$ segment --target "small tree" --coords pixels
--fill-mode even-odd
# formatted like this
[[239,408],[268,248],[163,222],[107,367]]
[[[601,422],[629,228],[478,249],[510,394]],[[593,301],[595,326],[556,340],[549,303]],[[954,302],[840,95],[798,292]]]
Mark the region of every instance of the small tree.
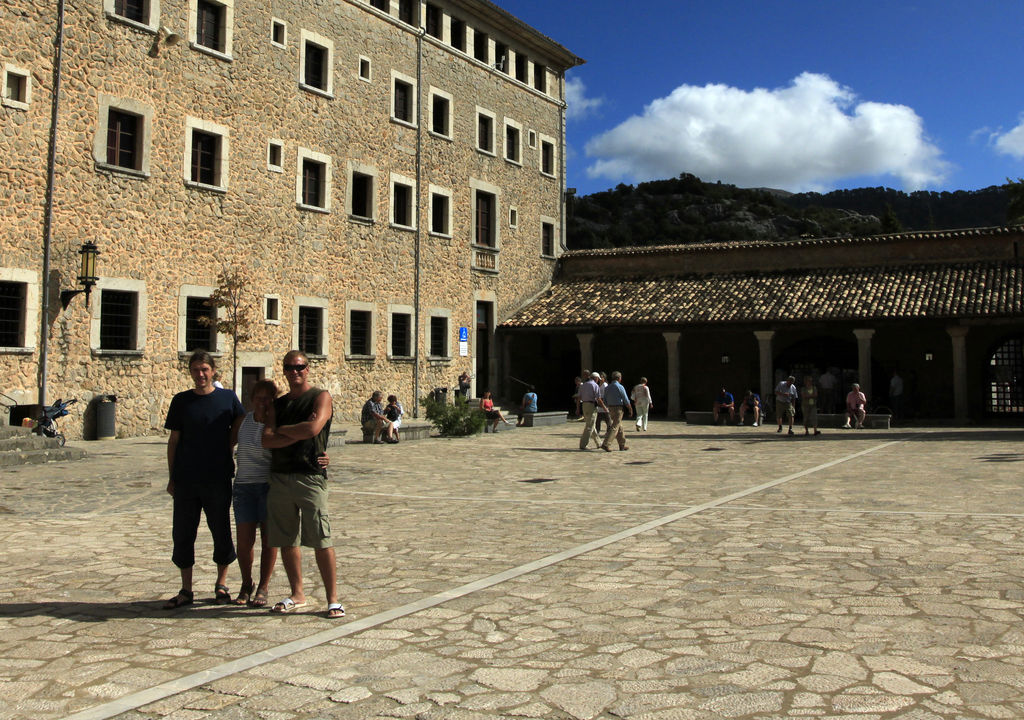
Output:
[[217,287],[208,299],[206,304],[215,309],[224,309],[224,316],[216,318],[203,317],[198,320],[203,325],[215,327],[216,331],[231,337],[232,347],[232,389],[238,391],[237,370],[238,345],[252,339],[252,327],[256,319],[257,303],[251,276],[246,269],[234,266],[222,268],[217,278]]

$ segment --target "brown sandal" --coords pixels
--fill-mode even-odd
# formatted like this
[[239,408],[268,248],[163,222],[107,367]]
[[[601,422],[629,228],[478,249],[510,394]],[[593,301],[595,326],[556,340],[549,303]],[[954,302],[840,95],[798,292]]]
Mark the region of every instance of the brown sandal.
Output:
[[232,604],[239,606],[246,605],[250,602],[250,598],[254,588],[252,581],[244,583]]
[[162,607],[165,610],[171,610],[190,605],[194,602],[194,594],[192,591],[181,589],[176,595],[166,601]]

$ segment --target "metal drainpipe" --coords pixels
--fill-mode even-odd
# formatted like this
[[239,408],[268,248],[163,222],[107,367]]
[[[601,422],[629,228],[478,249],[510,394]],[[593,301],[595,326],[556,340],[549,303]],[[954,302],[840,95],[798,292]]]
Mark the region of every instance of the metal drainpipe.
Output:
[[40,356],[38,368],[38,403],[42,406],[46,406],[49,338],[49,325],[48,321],[50,288],[50,254],[52,238],[53,212],[53,203],[57,138],[57,128],[61,85],[65,0],[57,0],[57,25],[54,43],[53,94],[51,108],[51,122],[47,160],[48,174],[44,205],[43,247],[40,315]]
[[416,178],[415,211],[416,227],[414,235],[414,364],[413,391],[413,418],[418,418],[419,403],[420,369],[420,254],[422,217],[421,212],[422,184],[422,128],[423,120],[422,97],[422,63],[424,27],[419,27],[417,35],[417,93],[416,116],[417,123],[416,136]]

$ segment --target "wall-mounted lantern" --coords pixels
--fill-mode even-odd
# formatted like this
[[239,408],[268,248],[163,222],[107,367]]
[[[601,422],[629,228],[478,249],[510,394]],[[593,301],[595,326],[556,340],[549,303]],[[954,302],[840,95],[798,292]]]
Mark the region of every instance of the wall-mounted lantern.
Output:
[[934,357],[932,352],[926,352],[924,355],[924,360],[928,362],[929,362],[933,361],[933,357]]
[[80,270],[77,280],[82,289],[61,291],[60,296],[62,307],[66,309],[74,296],[80,293],[85,292],[87,307],[91,289],[97,282],[96,265],[99,252],[98,248],[92,241],[88,241],[82,245],[79,251],[81,258]]
[[726,354],[722,354],[720,360],[722,365],[729,364],[730,360],[730,357]]

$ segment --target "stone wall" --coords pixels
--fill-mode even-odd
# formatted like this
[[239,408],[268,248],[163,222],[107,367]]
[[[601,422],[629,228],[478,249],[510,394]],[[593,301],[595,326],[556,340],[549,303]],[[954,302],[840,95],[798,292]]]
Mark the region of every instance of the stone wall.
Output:
[[[332,390],[339,419],[353,419],[372,388],[396,393],[411,411],[416,371],[421,395],[434,386],[449,386],[474,359],[458,357],[458,327],[474,327],[474,297],[494,297],[496,324],[549,284],[555,259],[541,256],[541,217],[560,223],[563,157],[562,48],[550,42],[552,56],[544,58],[542,37],[523,28],[521,39],[485,24],[491,9],[475,20],[459,2],[460,18],[487,30],[492,43],[521,44],[549,73],[545,94],[436,40],[362,2],[297,0],[233,5],[230,55],[197,49],[189,0],[161,0],[157,25],[165,31],[109,17],[102,0],[89,0],[67,6],[51,249],[48,398],[117,394],[119,435],[159,431],[172,393],[191,386],[184,365],[181,312],[183,285],[212,289],[222,266],[246,267],[261,313],[241,363],[283,383],[278,360],[294,344],[296,307],[310,298],[324,308],[326,351],[314,359],[311,380]],[[6,159],[0,182],[8,201],[0,234],[3,249],[0,268],[30,272],[40,289],[55,16],[25,0],[11,0],[0,22],[6,38],[0,61],[31,69],[34,93],[27,109],[2,108],[0,147]],[[143,114],[150,135],[145,173],[106,168],[101,122],[108,104]],[[100,296],[104,288],[137,290],[140,313],[135,352],[97,350]],[[495,274],[473,269],[473,183],[498,188],[499,268]],[[40,343],[27,319],[26,348],[0,349],[1,391],[35,401]],[[224,173],[216,188],[188,182],[190,154],[186,139],[189,126],[223,133]],[[297,206],[297,173],[304,150],[330,163],[329,212]],[[300,88],[300,53],[305,38],[333,45],[331,96]],[[390,359],[388,344],[388,306],[419,308],[419,358]],[[79,295],[62,311],[56,294],[77,284],[78,248],[88,239],[100,246],[99,284],[88,307]],[[376,173],[374,222],[349,219],[349,168],[352,163]],[[373,310],[372,352],[368,357],[348,355],[348,302]],[[394,227],[391,222],[391,176],[415,182],[416,229]],[[414,81],[421,113],[408,124],[392,118],[392,73]],[[452,96],[451,140],[429,133],[430,88]],[[427,360],[431,308],[449,315],[449,358]],[[430,234],[430,186],[451,192],[450,233]],[[486,155],[475,148],[477,105],[495,115],[496,154]],[[540,149],[528,147],[529,131],[557,140],[557,178],[540,173]],[[503,159],[504,118],[522,126],[522,160],[517,165]],[[222,338],[217,347],[225,383],[231,385],[230,343]],[[279,322],[263,321],[263,296],[279,298]],[[273,139],[283,150],[280,170],[268,166],[268,143]],[[72,438],[81,428],[82,401],[64,423]],[[284,46],[271,41],[274,20],[285,25]],[[370,81],[360,78],[361,60],[370,60]],[[518,226],[509,227],[509,207],[517,209]]]

